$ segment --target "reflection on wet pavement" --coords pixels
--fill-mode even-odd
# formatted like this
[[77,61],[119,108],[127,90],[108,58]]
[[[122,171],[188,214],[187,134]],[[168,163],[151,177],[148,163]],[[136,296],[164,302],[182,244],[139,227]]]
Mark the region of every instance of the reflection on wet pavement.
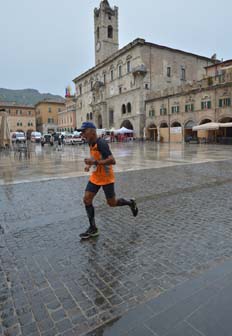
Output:
[[[125,326],[124,319],[116,320],[130,310],[133,323],[137,317],[131,311],[137,305],[179,286],[193,277],[232,256],[231,196],[232,178],[230,147],[208,146],[156,145],[151,143],[113,144],[112,149],[118,162],[116,192],[119,197],[134,197],[138,200],[139,216],[134,218],[127,207],[113,209],[106,206],[104,194],[101,190],[95,202],[96,210],[96,221],[101,234],[97,239],[80,243],[79,234],[89,226],[82,199],[88,176],[64,178],[73,175],[83,174],[83,158],[89,155],[88,147],[66,147],[62,153],[49,148],[33,147],[29,158],[1,153],[0,221],[0,335],[82,336],[90,331],[90,335],[111,335],[105,328],[105,323],[111,321],[119,330],[111,336],[126,336],[122,331]],[[100,333],[91,332],[94,328],[104,326]],[[25,179],[32,183],[22,183]]]
[[[5,184],[25,182],[59,178],[83,176],[88,175],[83,172],[84,165],[82,160],[89,155],[89,150],[87,145],[79,146],[65,146],[61,152],[52,147],[45,147],[43,148],[39,145],[30,144],[29,156],[25,156],[23,153],[5,152],[0,152],[0,184]],[[162,144],[146,143],[115,143],[111,144],[112,151],[117,161],[115,168],[115,172],[121,172],[145,169],[167,167],[192,163],[200,163],[212,161],[225,160],[232,158],[231,148],[227,146],[207,145]]]

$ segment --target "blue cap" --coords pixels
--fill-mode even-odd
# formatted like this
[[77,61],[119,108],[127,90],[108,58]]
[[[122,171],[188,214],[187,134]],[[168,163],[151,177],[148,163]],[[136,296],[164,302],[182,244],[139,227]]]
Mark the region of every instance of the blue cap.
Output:
[[96,129],[96,126],[91,122],[85,121],[87,122],[83,122],[81,128],[77,129],[77,131],[82,132],[80,131],[84,131],[84,130],[89,128],[94,129]]

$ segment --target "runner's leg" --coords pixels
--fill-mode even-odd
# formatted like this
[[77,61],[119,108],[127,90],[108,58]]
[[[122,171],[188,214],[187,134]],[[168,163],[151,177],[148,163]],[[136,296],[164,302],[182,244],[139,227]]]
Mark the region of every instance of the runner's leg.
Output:
[[87,191],[85,191],[84,199],[83,199],[85,206],[87,215],[89,220],[90,226],[90,227],[94,228],[96,227],[95,220],[95,210],[93,204],[93,200],[96,195],[96,193]]
[[116,197],[114,188],[114,184],[113,183],[108,185],[103,186],[103,190],[104,190],[107,201],[107,204],[111,207],[115,207],[128,206],[130,207],[133,214],[136,217],[138,213],[138,208],[135,200],[131,199],[131,200],[122,199],[124,198],[116,199]]
[[95,212],[93,204],[93,200],[97,193],[100,188],[100,186],[95,185],[90,182],[87,185],[84,196],[83,201],[85,205],[86,210],[89,221],[90,227],[88,228],[86,232],[80,234],[81,239],[87,239],[95,237],[97,237],[99,234],[98,228],[96,227],[95,220]]

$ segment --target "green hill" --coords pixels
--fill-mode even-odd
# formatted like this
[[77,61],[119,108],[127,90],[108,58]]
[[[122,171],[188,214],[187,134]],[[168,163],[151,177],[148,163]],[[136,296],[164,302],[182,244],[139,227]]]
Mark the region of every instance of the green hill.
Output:
[[9,102],[16,102],[17,104],[28,105],[34,105],[38,102],[45,99],[50,99],[60,101],[64,101],[64,98],[58,95],[54,95],[49,93],[41,94],[38,90],[32,89],[12,90],[8,89],[0,88],[0,101]]

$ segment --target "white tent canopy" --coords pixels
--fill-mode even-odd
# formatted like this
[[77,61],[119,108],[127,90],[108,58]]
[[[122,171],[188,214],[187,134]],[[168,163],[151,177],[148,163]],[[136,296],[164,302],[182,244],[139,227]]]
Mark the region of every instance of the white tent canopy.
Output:
[[219,128],[228,127],[232,127],[232,122],[224,123],[208,122],[210,123],[201,124],[203,125],[194,126],[192,129],[193,131],[206,130],[218,130]]
[[224,127],[229,128],[227,127],[232,127],[232,122],[227,122],[229,123],[220,123],[220,127]]
[[97,129],[96,131],[98,136],[101,136],[105,134],[106,133],[106,129]]
[[203,130],[218,130],[220,126],[220,123],[210,122],[208,123],[203,124],[201,125],[195,126],[191,129],[194,131]]
[[117,134],[127,134],[132,133],[135,131],[126,128],[124,127],[120,128],[120,129],[113,131]]

